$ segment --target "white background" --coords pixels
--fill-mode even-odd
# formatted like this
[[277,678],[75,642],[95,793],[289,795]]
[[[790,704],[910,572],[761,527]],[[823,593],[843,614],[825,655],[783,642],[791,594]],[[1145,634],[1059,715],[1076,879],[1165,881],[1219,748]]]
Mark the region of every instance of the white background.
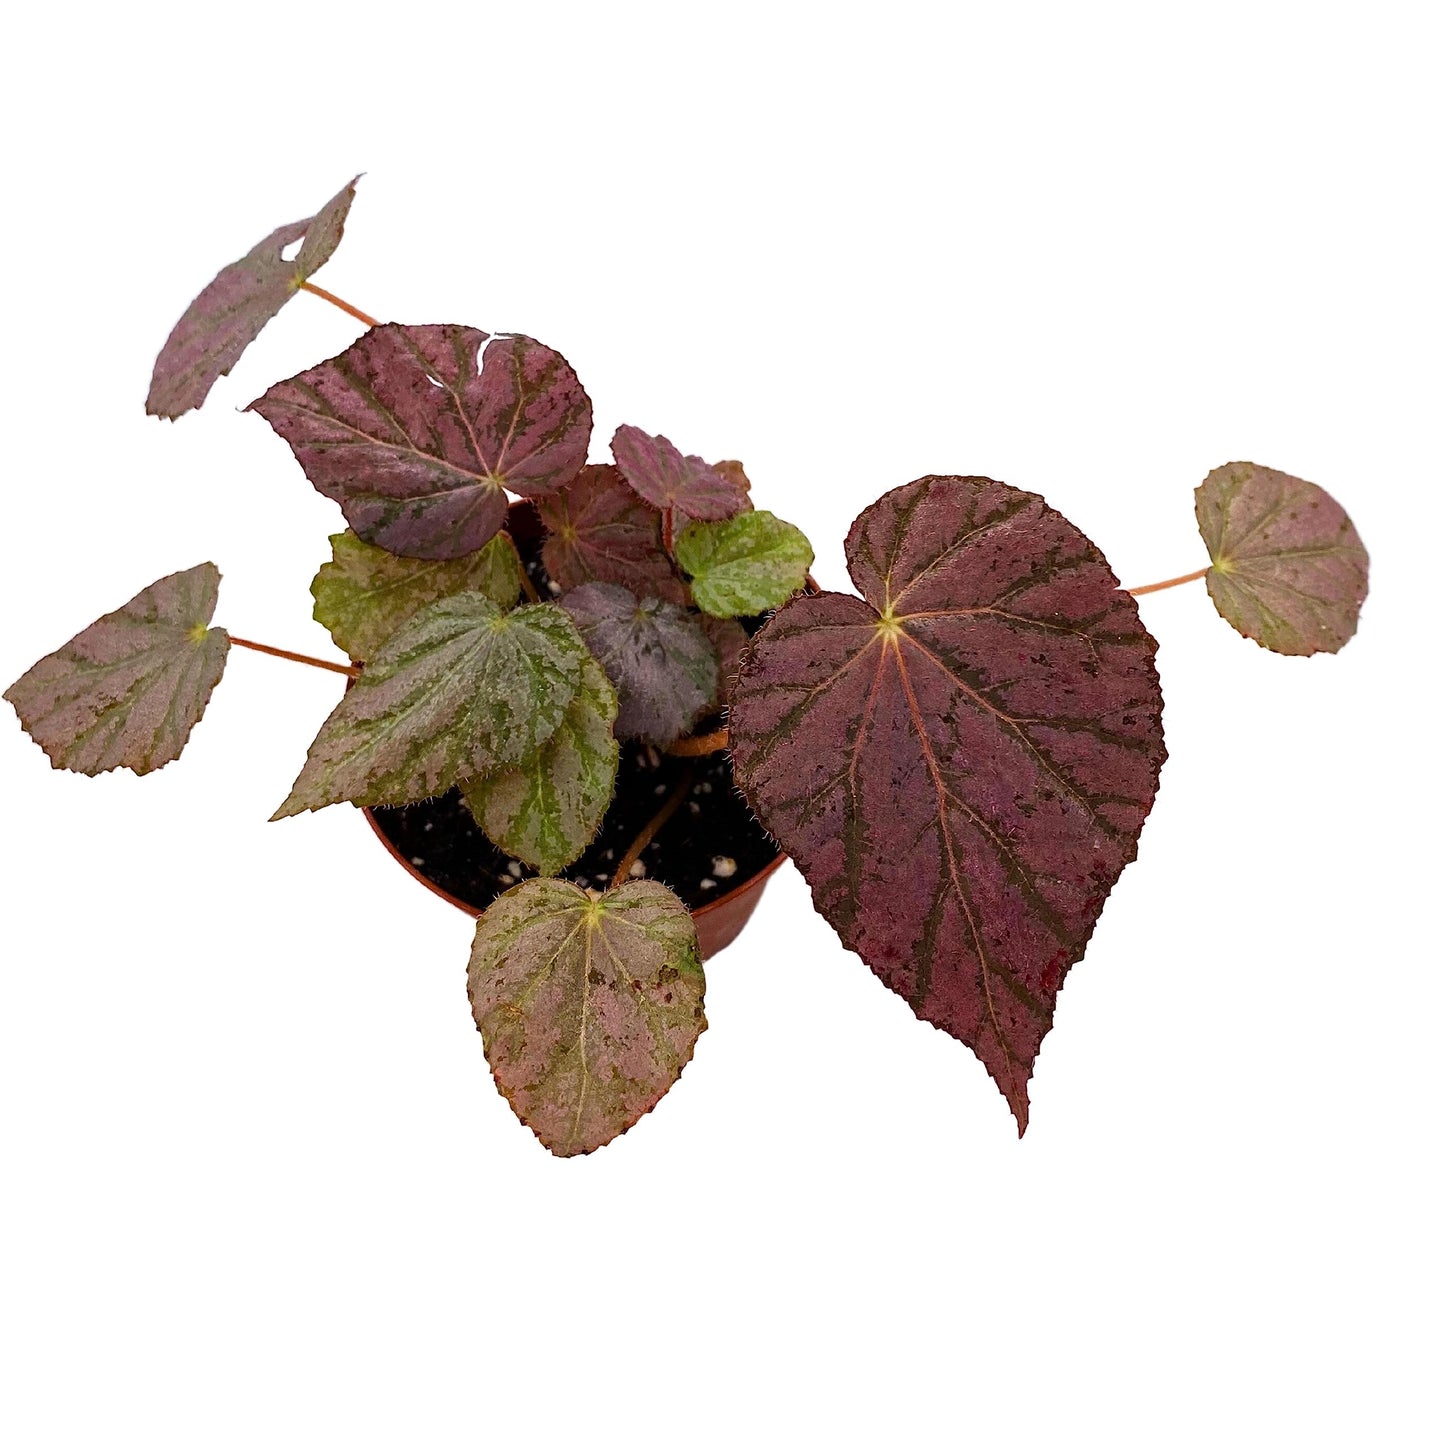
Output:
[[1171,759],[1141,846],[1060,1000],[1023,1142],[981,1064],[912,1014],[840,946],[790,867],[771,886],[753,925],[709,970],[709,1029],[678,1088],[632,1134],[586,1160],[548,1157],[493,1090],[463,993],[469,924],[397,870],[350,809],[268,825],[339,685],[328,675],[238,652],[183,760],[148,779],[55,775],[6,709],[0,728],[5,953],[0,1011],[0,1435],[31,1442],[892,1441],[1420,1441],[1439,1438],[1441,951],[1438,937],[1442,54],[1433,5],[1264,5],[588,6],[27,7],[7,22],[2,681],[157,576],[211,557],[226,574],[217,621],[243,635],[325,653],[306,588],[339,518],[246,403],[272,382],[347,346],[360,328],[314,298],[298,297],[197,414],[163,425],[141,413],[151,361],[177,314],[218,267],[366,170],[343,246],[318,280],[382,318],[526,330],[566,353],[596,402],[596,456],[623,420],[747,464],[758,500],[809,531],[824,584],[845,585],[841,542],[850,519],[880,492],[930,471],[982,472],[1044,493],[1105,549],[1126,586],[1201,566],[1190,491],[1213,465],[1248,458],[1316,480],[1345,501],[1373,555],[1373,588],[1358,637],[1338,658],[1277,659],[1229,631],[1198,584],[1142,600],[1159,641]]

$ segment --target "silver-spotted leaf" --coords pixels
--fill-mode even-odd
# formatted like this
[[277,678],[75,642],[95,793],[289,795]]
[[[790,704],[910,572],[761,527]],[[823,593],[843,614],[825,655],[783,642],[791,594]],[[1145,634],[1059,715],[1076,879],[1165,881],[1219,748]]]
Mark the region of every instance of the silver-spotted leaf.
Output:
[[[311,218],[278,228],[241,259],[225,267],[193,301],[172,330],[155,364],[145,408],[149,414],[173,419],[201,405],[218,377],[227,375],[248,346],[306,280],[328,260],[338,246],[354,193],[354,179]],[[284,251],[299,240],[303,243],[293,259],[284,259]]]
[[573,618],[593,655],[600,661],[620,698],[616,728],[620,736],[640,738],[663,747],[682,735],[702,712],[714,703],[717,691],[717,655],[697,619],[681,608],[656,598],[639,598],[624,588],[606,583],[589,583],[564,595],[561,602]]
[[106,614],[35,665],[5,692],[25,728],[57,767],[95,776],[120,766],[145,775],[177,757],[203,713],[225,665],[231,641],[223,629],[210,627],[221,575],[213,563],[204,564],[157,580],[116,611]]
[[689,597],[663,547],[659,513],[627,486],[616,466],[586,465],[572,483],[537,503],[548,534],[542,553],[549,577],[565,590],[596,581],[615,583],[643,596],[656,596],[683,606]]
[[866,600],[833,592],[793,599],[754,638],[728,713],[735,776],[755,812],[809,880],[817,906],[851,948],[920,1015],[969,1045],[988,1067],[1023,1129],[1027,1121],[1029,1076],[1065,975],[1082,954],[1109,892],[1134,853],[1165,755],[1154,643],[1097,548],[1039,497],[984,478],[928,477],[888,493],[859,516],[846,540],[850,574]]
[[430,560],[401,557],[363,541],[349,530],[331,536],[332,560],[322,566],[312,583],[315,619],[328,629],[336,643],[355,661],[366,661],[404,623],[424,607],[444,597],[462,592],[479,592],[506,610],[517,602],[520,592],[520,561],[509,534],[500,533],[478,551],[454,560]]
[[1245,461],[1216,468],[1195,491],[1196,517],[1212,563],[1205,582],[1219,613],[1241,634],[1278,653],[1297,655],[1339,651],[1355,632],[1368,585],[1368,556],[1357,532],[1343,508],[1322,488],[1287,474]]
[[288,798],[274,816],[280,818],[347,800],[362,806],[401,804],[435,796],[490,769],[514,765],[547,741],[559,726],[579,686],[586,649],[569,616],[554,604],[529,605],[508,613],[480,593],[465,593],[441,599],[418,612],[383,644],[324,723]]
[[729,704],[745,650],[749,642],[748,634],[734,618],[722,618],[701,614],[698,619],[705,633],[713,645],[718,661],[718,685],[716,705],[722,709]]
[[348,522],[361,538],[402,556],[450,560],[476,551],[501,529],[507,513],[506,488],[528,497],[541,496],[572,481],[585,461],[591,426],[591,404],[570,365],[556,352],[524,336],[489,337],[475,328],[453,325],[390,325],[373,328],[344,353],[273,387],[252,405],[288,443],[314,487],[340,504]]
[[693,921],[685,905],[662,884],[634,881],[594,898],[568,881],[535,879],[501,895],[478,920],[468,972],[468,992],[494,1080],[518,1116],[553,1154],[563,1157],[588,1153],[616,1138],[647,1113],[678,1078],[704,1028],[704,978]]
[[600,664],[589,655],[582,662],[580,686],[555,732],[540,748],[515,767],[498,770],[461,785],[464,800],[480,826],[499,847],[544,875],[554,875],[581,855],[596,834],[613,795],[620,750],[612,728],[619,707],[616,694]]
[[675,549],[678,563],[690,576],[694,600],[701,610],[717,617],[753,616],[777,607],[802,588],[814,555],[808,540],[798,528],[766,511],[744,511],[722,521],[692,523],[677,537]]
[[747,482],[739,467],[736,472],[719,470],[696,456],[684,456],[666,437],[649,435],[636,427],[625,425],[617,429],[611,442],[614,459],[625,480],[639,496],[663,513],[675,517],[677,527],[691,520],[715,520],[728,517],[748,506]]

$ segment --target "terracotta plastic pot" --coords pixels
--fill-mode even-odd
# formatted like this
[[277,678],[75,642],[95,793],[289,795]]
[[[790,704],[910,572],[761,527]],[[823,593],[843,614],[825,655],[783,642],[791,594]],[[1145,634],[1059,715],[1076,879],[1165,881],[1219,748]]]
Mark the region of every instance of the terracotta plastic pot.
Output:
[[[781,853],[759,871],[723,895],[692,911],[696,925],[701,953],[705,959],[718,953],[737,937],[757,906],[767,881],[786,859]],[[393,843],[380,828],[370,809],[366,808],[364,812],[373,831],[397,863],[430,891],[472,917],[478,917],[481,910],[447,892],[427,878]],[[519,547],[539,546],[544,534],[538,513],[532,503],[520,501],[510,504],[507,529]],[[810,577],[807,585],[811,591],[814,585]]]

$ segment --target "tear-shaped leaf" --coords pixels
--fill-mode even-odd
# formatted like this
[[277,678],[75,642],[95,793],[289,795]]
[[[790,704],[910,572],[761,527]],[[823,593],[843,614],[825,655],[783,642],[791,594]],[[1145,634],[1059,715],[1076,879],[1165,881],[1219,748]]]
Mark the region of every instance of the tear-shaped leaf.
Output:
[[739,668],[749,641],[748,634],[734,618],[718,618],[703,613],[698,619],[718,658],[718,687],[715,702],[719,708],[726,707],[730,702]]
[[208,627],[216,605],[220,573],[210,562],[158,579],[117,610],[98,619],[55,652],[40,660],[5,692],[24,726],[57,767],[94,775],[122,766],[143,775],[177,758],[205,709],[225,664],[231,641],[224,629]]
[[462,785],[463,798],[479,825],[498,846],[546,876],[557,873],[581,855],[596,834],[613,795],[620,749],[612,729],[619,708],[616,694],[600,664],[589,655],[583,659],[580,686],[556,731],[538,750],[515,767],[498,770]]
[[663,548],[659,513],[628,487],[614,465],[585,466],[573,482],[537,503],[548,534],[542,556],[549,576],[565,590],[596,581],[619,584],[641,596],[656,596],[681,605],[687,602],[687,591]]
[[540,496],[571,481],[585,461],[591,426],[591,403],[564,357],[525,336],[492,338],[475,328],[452,325],[384,325],[369,331],[346,352],[273,387],[252,405],[290,445],[314,487],[337,502],[357,535],[398,555],[435,559],[456,558],[478,550],[501,528],[508,508],[504,487],[527,497]]
[[[311,218],[276,229],[243,258],[225,267],[193,301],[172,330],[156,362],[145,407],[149,414],[173,419],[202,404],[217,378],[228,374],[245,349],[307,279],[327,261],[338,246],[354,193],[354,179]],[[283,251],[305,237],[294,259],[283,259]]]
[[897,489],[860,514],[846,541],[851,576],[867,600],[834,593],[793,599],[756,634],[729,712],[730,744],[738,781],[756,814],[810,881],[817,906],[843,938],[917,1013],[971,1046],[995,1078],[1023,1129],[1028,1117],[1027,1083],[1065,973],[1082,954],[1108,893],[1134,852],[1165,755],[1154,643],[1096,547],[1038,497],[983,478],[929,477]]
[[612,454],[626,482],[645,500],[664,514],[675,514],[677,527],[691,520],[715,520],[731,516],[748,505],[745,476],[740,482],[736,473],[723,473],[696,456],[684,456],[666,437],[649,435],[635,426],[620,426],[612,439]]
[[605,583],[589,583],[564,595],[562,605],[570,612],[593,655],[599,660],[617,690],[619,701],[617,730],[620,736],[641,738],[661,746],[676,740],[717,697],[717,656],[697,620],[681,608],[654,598],[638,598],[625,588]]
[[1205,582],[1218,611],[1235,629],[1273,652],[1306,656],[1320,651],[1338,652],[1353,635],[1368,587],[1368,555],[1348,515],[1329,493],[1312,483],[1246,461],[1215,468],[1195,491],[1196,517],[1212,563]]
[[400,557],[364,541],[349,531],[331,536],[333,560],[323,565],[311,585],[315,619],[328,628],[335,642],[355,661],[366,661],[404,623],[424,607],[444,597],[463,592],[479,592],[507,610],[517,602],[520,592],[520,563],[512,539],[505,533],[498,534],[480,550],[458,559],[440,561]]
[[468,992],[495,1082],[521,1120],[558,1156],[586,1154],[617,1137],[650,1111],[681,1074],[704,1027],[704,978],[692,916],[674,893],[653,881],[631,882],[595,898],[569,882],[536,879],[524,883],[497,898],[478,921],[468,972]]
[[814,553],[806,537],[798,528],[766,511],[746,511],[721,521],[692,523],[677,537],[675,550],[679,565],[690,575],[694,600],[701,610],[718,617],[753,616],[778,607],[803,586]]
[[274,816],[280,818],[347,800],[364,806],[400,804],[438,795],[459,782],[498,767],[514,765],[553,736],[578,688],[586,649],[569,616],[554,604],[529,605],[508,613],[477,592],[443,598],[420,611],[384,643],[324,723],[288,798]]

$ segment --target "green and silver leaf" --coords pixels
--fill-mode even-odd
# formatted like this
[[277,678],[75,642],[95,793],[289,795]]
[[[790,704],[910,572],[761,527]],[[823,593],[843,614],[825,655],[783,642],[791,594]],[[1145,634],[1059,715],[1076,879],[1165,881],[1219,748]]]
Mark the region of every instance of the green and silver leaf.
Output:
[[496,845],[544,875],[553,875],[577,859],[595,836],[614,792],[619,752],[612,726],[618,711],[617,695],[600,664],[589,656],[582,663],[581,683],[557,730],[535,753],[513,768],[499,770],[462,785],[463,798],[478,823]]
[[814,553],[806,537],[798,528],[766,511],[744,511],[722,521],[694,522],[676,538],[675,554],[680,566],[691,576],[694,601],[701,610],[717,617],[753,616],[778,607],[803,587]]
[[421,610],[384,643],[323,725],[289,796],[274,816],[281,818],[346,800],[364,806],[400,804],[438,795],[457,783],[496,768],[515,765],[546,742],[558,728],[579,687],[587,649],[569,616],[554,604],[537,604],[506,612],[483,594],[472,592],[444,598]]
[[678,1078],[704,1028],[704,978],[692,916],[680,900],[659,882],[631,882],[596,897],[562,880],[533,879],[499,896],[478,921],[468,972],[468,993],[496,1084],[519,1117],[551,1152],[561,1157],[588,1153],[620,1135],[651,1109]]
[[398,556],[359,538],[349,530],[331,536],[332,560],[322,566],[312,584],[315,619],[328,629],[334,641],[356,662],[368,661],[391,634],[423,608],[442,598],[462,592],[480,592],[506,611],[518,601],[520,590],[520,562],[510,536],[501,532],[476,552],[457,559],[437,561]]
[[57,768],[95,775],[121,766],[145,775],[177,757],[203,713],[226,662],[231,640],[223,629],[209,627],[216,603],[221,573],[209,562],[155,581],[116,611],[106,614],[35,665],[5,692],[24,726]]

